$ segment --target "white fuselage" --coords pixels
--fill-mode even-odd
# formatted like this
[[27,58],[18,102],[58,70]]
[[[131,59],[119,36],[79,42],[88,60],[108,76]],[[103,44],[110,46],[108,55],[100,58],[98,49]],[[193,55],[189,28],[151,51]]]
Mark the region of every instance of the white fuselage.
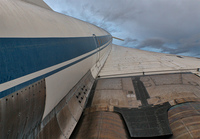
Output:
[[[30,84],[40,79],[45,78],[46,84],[46,95],[45,108],[43,118],[47,115],[85,74],[87,71],[91,70],[94,78],[96,77],[110,51],[112,42],[112,38],[110,34],[104,30],[91,24],[82,21],[77,19],[54,12],[22,1],[2,0],[0,3],[0,19],[1,17],[0,26],[0,38],[2,43],[0,47],[0,53],[5,54],[3,58],[1,56],[1,71],[6,71],[1,75],[6,75],[1,77],[0,88],[1,98],[5,97],[13,92]],[[15,47],[15,43],[20,44]],[[66,47],[71,47],[66,49],[61,49]],[[16,65],[19,65],[18,69],[16,69]],[[31,44],[27,44],[27,42],[31,42]],[[72,55],[73,51],[76,54]],[[28,67],[23,67],[23,64]],[[79,54],[75,52],[80,51]],[[9,74],[12,72],[13,76]],[[11,40],[4,40],[9,39]]]

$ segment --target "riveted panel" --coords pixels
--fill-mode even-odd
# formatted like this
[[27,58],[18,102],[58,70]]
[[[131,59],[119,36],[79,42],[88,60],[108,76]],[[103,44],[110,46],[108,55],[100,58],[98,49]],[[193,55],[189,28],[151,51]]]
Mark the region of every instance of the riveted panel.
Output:
[[69,138],[75,127],[77,123],[76,121],[69,110],[68,106],[66,105],[57,115],[57,120],[59,124],[61,130],[66,137]]
[[[37,137],[40,138],[70,138],[71,135],[76,125],[79,120],[85,106],[86,100],[91,89],[94,80],[92,76],[90,71],[88,71],[84,77],[76,84],[58,104],[43,120],[40,125],[36,128],[33,134],[38,135]],[[51,134],[46,136],[45,135],[45,134]],[[83,99],[80,98],[83,97]]]
[[91,138],[106,139],[118,139],[129,138],[129,137],[126,131],[126,127],[124,125],[123,121],[120,116],[119,114],[111,112],[95,112],[87,114],[83,117],[78,126],[74,132],[72,138],[87,139]]
[[73,116],[76,120],[77,121],[78,121],[81,115],[83,110],[81,106],[80,107],[80,102],[77,101],[75,97],[76,96],[73,96],[68,103],[69,104],[67,104],[69,109]]
[[172,130],[174,139],[185,138],[200,138],[200,102],[188,102],[190,103],[185,103],[177,105],[168,110],[168,115],[170,126]]
[[0,136],[3,138],[26,138],[31,130],[33,130],[41,121],[44,110],[45,102],[46,89],[45,86],[45,80],[41,80],[39,81],[34,83],[24,88],[5,97],[1,99],[0,100],[0,121],[1,125],[0,130]]
[[42,131],[38,134],[37,139],[65,139],[64,135],[62,133],[58,124],[58,122],[55,116],[48,122],[48,124],[41,130]]

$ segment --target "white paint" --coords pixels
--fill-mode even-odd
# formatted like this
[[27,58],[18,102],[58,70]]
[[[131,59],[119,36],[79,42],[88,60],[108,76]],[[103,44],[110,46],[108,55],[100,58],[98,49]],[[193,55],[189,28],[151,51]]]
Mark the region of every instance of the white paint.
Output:
[[95,63],[96,62],[95,57],[96,59],[96,55],[94,55],[76,64],[69,67],[46,78],[46,100],[45,109],[44,113],[43,118],[49,113],[72,88],[74,86],[78,83],[78,82]]
[[[81,78],[86,74],[86,72],[90,70],[93,65],[96,65],[96,55],[98,54],[95,54],[80,62],[61,71],[50,76],[45,79],[46,81],[46,90],[47,88],[46,96],[45,109],[43,117],[44,119],[48,114],[60,101],[72,88],[72,87],[76,85]],[[98,74],[104,63],[110,51],[109,50],[111,48],[111,44],[104,49],[108,49],[108,50],[100,59],[102,66],[94,70],[96,70],[96,75]]]
[[0,3],[0,14],[1,20],[0,29],[1,29],[0,33],[0,37],[55,37],[86,37],[95,35],[98,36],[108,35],[110,33],[108,33],[102,29],[93,25],[77,19],[58,13],[48,10],[32,4],[23,1],[15,0],[1,0]]

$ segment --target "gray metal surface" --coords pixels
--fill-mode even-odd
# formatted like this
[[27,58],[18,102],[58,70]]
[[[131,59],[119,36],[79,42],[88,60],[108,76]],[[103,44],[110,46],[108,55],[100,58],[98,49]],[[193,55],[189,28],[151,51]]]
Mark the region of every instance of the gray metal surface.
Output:
[[121,119],[120,115],[116,113],[110,112],[93,112],[85,115],[83,117],[79,123],[72,136],[72,139],[125,139],[130,137],[126,131],[126,126],[125,128],[124,123]]
[[67,105],[55,116],[57,116],[57,120],[60,128],[62,132],[66,138],[69,138],[73,131],[73,130],[75,127],[77,123],[77,122],[72,115]]
[[75,96],[73,96],[68,103],[69,104],[67,104],[69,109],[71,113],[75,119],[77,121],[78,121],[81,115],[83,110],[82,107],[81,107],[79,102],[77,102],[81,100],[77,100]]
[[[49,139],[66,138],[70,138],[71,135],[76,125],[79,120],[85,106],[86,100],[91,89],[94,81],[90,71],[88,71],[83,77],[72,89],[59,103],[46,117],[42,122],[35,130],[32,134],[36,134],[38,139]],[[81,97],[85,97],[82,100]],[[30,136],[31,139],[33,135]]]
[[[101,79],[96,80],[96,87],[94,83],[92,91],[93,94],[88,104],[88,107],[84,113],[86,114],[91,113],[102,111],[117,112],[121,114],[122,121],[124,120],[131,137],[144,137],[171,138],[172,132],[169,125],[168,118],[168,110],[171,106],[175,106],[183,103],[192,102],[196,102],[200,101],[200,78],[192,73],[185,72],[183,73],[159,74],[144,76],[135,76]],[[199,122],[196,121],[195,125],[190,128],[193,128],[199,127]],[[174,117],[179,113],[174,112]],[[179,129],[175,128],[178,132],[176,133],[179,134]],[[187,124],[193,125],[193,123],[189,123],[189,120]],[[197,121],[200,117],[196,117]],[[192,130],[196,135],[197,133]],[[189,109],[187,112],[189,115]],[[193,109],[191,106],[190,110]]]
[[[59,103],[47,117],[42,121],[42,117],[44,112],[46,93],[45,81],[43,80],[39,81],[8,96],[0,100],[0,138],[12,138],[16,139],[27,138],[34,139],[32,138],[46,139],[69,138],[73,131],[81,115],[91,88],[94,81],[90,71],[89,71]],[[78,98],[76,97],[79,93],[81,94]],[[83,97],[83,99],[80,98]]]
[[159,105],[152,107],[144,107],[136,109],[136,108],[131,109],[125,108],[119,108],[115,107],[114,110],[115,111],[120,113],[124,119],[131,137],[156,137],[160,136],[171,135],[172,133],[169,126],[168,117],[168,112],[167,114],[168,109],[172,106],[168,103],[164,103],[163,105]]
[[55,116],[54,116],[42,130],[38,135],[36,139],[65,139],[65,138],[62,133],[62,131],[61,131],[57,120]]
[[20,90],[11,94],[8,96],[2,99],[0,99],[0,137],[4,139],[9,138],[21,139],[22,138],[27,138],[27,136],[35,127],[37,125],[41,122],[43,113],[44,112],[45,100],[46,91],[45,86],[45,80],[41,80]]
[[199,139],[200,137],[200,102],[187,102],[189,103],[185,103],[177,105],[173,107],[168,111],[170,127],[171,127],[173,134],[173,139],[183,139],[181,138],[188,139]]

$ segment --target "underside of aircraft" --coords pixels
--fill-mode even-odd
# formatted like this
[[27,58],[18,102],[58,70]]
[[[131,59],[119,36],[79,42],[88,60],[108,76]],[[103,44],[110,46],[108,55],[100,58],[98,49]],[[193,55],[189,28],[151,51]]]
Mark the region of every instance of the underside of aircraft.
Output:
[[97,138],[102,139],[145,138],[149,137],[160,138],[200,138],[200,60],[199,58],[151,52],[116,45],[112,44],[113,36],[103,29],[83,21],[55,12],[41,0],[1,0],[0,3],[0,137],[4,139],[10,138],[17,139],[25,138],[50,139],[68,138],[89,139]]

